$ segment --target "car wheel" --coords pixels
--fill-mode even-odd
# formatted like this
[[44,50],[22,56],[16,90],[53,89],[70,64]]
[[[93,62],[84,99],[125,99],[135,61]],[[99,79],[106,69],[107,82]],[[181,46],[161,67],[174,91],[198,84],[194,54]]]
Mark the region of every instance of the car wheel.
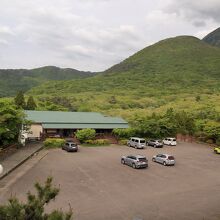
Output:
[[163,164],[165,167],[167,165],[165,161],[164,160]]
[[156,162],[155,158],[152,158],[152,161],[155,162]]
[[125,160],[123,158],[121,161],[122,164],[125,164]]
[[154,149],[155,148],[158,146],[154,145]]
[[137,149],[137,146],[135,144],[135,149]]
[[132,165],[132,168],[136,169],[136,166],[134,162]]
[[130,143],[128,143],[128,147],[131,147]]

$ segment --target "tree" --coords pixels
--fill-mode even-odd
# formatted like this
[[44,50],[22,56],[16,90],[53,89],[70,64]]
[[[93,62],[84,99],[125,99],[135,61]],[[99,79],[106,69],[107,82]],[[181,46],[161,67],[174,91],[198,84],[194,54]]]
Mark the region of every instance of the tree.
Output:
[[127,128],[125,129],[117,128],[113,130],[113,134],[117,136],[119,138],[129,138],[136,135],[136,130],[133,128]]
[[177,127],[177,131],[182,134],[187,135],[185,134],[193,135],[195,131],[196,128],[195,124],[195,120],[192,115],[184,111],[182,111],[175,114],[175,122]]
[[37,192],[36,195],[29,192],[27,194],[27,201],[26,203],[20,202],[16,197],[9,199],[8,204],[0,206],[0,219],[3,220],[13,220],[11,219],[18,220],[70,220],[72,216],[72,212],[71,207],[69,212],[65,213],[61,211],[57,210],[52,211],[51,213],[47,214],[44,211],[44,206],[50,202],[50,201],[55,199],[59,192],[58,188],[52,186],[52,177],[48,177],[43,186],[38,183],[35,184],[35,188]]
[[12,102],[4,101],[0,101],[0,145],[5,145],[9,144],[13,142],[17,142],[21,126],[25,120],[23,111],[20,109],[16,109],[16,106],[11,103]]
[[97,132],[93,129],[88,128],[88,129],[77,130],[76,135],[77,139],[82,142],[84,142],[88,140],[93,140],[95,137],[96,133]]
[[27,110],[35,110],[37,106],[34,100],[33,96],[29,96],[26,107]]
[[213,139],[214,142],[219,141],[220,135],[220,123],[215,121],[208,121],[204,124],[204,128],[203,129],[205,134],[208,138]]
[[25,98],[24,97],[24,93],[21,91],[19,91],[14,99],[15,103],[15,105],[19,108],[25,109],[26,105]]

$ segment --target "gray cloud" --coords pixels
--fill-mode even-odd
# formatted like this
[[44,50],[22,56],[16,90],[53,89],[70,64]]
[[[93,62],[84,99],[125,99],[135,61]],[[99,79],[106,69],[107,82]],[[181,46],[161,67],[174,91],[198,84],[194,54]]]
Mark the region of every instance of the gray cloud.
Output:
[[170,4],[166,7],[168,12],[175,12],[179,14],[179,16],[181,16],[190,20],[197,26],[198,24],[204,26],[204,20],[207,19],[211,19],[216,22],[220,22],[220,12],[219,14],[220,8],[220,1],[218,0],[208,0],[210,1],[204,0],[197,1],[187,0],[176,1],[178,0],[172,0]]
[[0,68],[31,68],[46,65],[55,65],[63,67],[71,67],[86,70],[100,71],[108,68],[112,65],[123,60],[137,51],[159,40],[169,37],[186,34],[202,37],[217,26],[219,5],[217,1],[210,2],[204,1],[196,3],[185,0],[181,1],[175,0],[139,0],[137,1],[129,0],[37,0],[33,1],[25,0],[2,0],[0,4],[0,54],[1,64]]

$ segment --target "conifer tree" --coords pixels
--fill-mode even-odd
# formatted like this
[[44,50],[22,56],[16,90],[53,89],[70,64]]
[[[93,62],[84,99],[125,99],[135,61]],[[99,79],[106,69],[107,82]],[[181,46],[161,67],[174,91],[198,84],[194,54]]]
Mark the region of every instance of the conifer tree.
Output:
[[26,107],[27,110],[35,110],[37,106],[33,97],[34,96],[29,96]]
[[14,99],[16,106],[19,108],[25,109],[26,105],[25,98],[24,97],[24,93],[21,91],[19,91]]
[[58,188],[52,186],[52,178],[48,177],[44,185],[41,185],[38,183],[35,184],[35,188],[37,192],[36,195],[32,194],[28,191],[27,197],[27,201],[26,203],[20,202],[17,198],[13,198],[9,199],[9,204],[0,206],[0,219],[3,220],[13,220],[11,219],[18,220],[71,220],[72,215],[72,211],[70,208],[70,211],[66,213],[60,210],[55,210],[50,213],[45,213],[44,210],[44,206],[50,202],[50,201],[55,199],[59,192]]

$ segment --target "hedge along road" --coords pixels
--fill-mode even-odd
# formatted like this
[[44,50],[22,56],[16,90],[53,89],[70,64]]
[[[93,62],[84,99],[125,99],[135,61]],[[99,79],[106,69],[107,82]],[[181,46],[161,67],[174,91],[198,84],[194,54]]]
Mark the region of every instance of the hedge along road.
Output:
[[[59,149],[50,150],[49,153],[36,163],[10,185],[0,198],[0,203],[5,202],[10,197],[11,193],[17,195],[20,199],[24,199],[27,191],[33,189],[33,183],[36,181],[44,181],[48,175],[52,175],[56,184],[60,185],[61,191],[56,200],[45,208],[49,210],[56,208],[68,209],[70,203],[74,212],[74,219],[79,220],[93,220],[113,219],[134,220],[161,219],[200,220],[202,219],[215,220],[219,219],[220,213],[219,205],[220,199],[220,177],[219,173],[220,161],[219,155],[214,154],[211,148],[207,146],[196,144],[182,143],[175,147],[169,147],[167,146],[162,149],[156,149],[149,147],[143,150],[139,150],[122,146],[100,147],[81,147],[79,153],[68,153]],[[130,154],[141,154],[146,156],[149,160],[149,168],[140,170],[133,169],[120,163],[120,156]],[[173,154],[176,158],[177,164],[173,167],[166,167],[151,161],[152,156],[158,153],[166,153]],[[13,178],[14,172],[6,178]],[[23,165],[28,166],[32,159]]]

